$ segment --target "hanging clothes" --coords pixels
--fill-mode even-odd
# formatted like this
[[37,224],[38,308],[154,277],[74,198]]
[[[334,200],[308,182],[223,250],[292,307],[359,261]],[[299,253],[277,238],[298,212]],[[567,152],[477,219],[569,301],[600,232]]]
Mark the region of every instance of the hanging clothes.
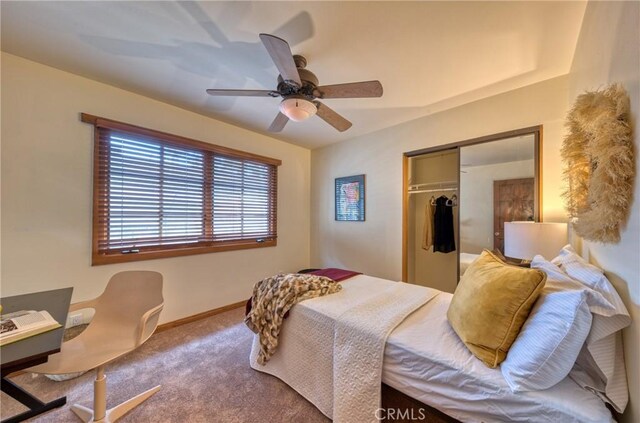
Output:
[[431,248],[433,244],[434,224],[434,216],[431,204],[431,200],[428,200],[425,207],[424,226],[423,230],[422,243],[422,249],[427,250]]
[[455,243],[453,213],[452,207],[447,205],[449,199],[444,195],[436,198],[436,203],[434,217],[433,247],[433,251],[436,252],[448,253],[456,250]]

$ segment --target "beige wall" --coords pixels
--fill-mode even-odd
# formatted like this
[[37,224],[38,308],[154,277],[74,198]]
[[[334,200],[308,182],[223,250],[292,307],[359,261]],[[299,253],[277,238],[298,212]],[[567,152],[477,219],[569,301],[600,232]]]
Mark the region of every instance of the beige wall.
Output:
[[[160,320],[166,322],[246,299],[256,281],[278,271],[293,271],[309,265],[309,223],[310,151],[135,94],[6,54],[2,54],[2,129],[2,157],[1,170],[2,207],[1,296],[69,286],[74,286],[73,301],[88,299],[99,294],[112,274],[125,269],[157,270],[165,277],[164,293],[166,305]],[[278,225],[279,239],[276,247],[90,267],[91,247],[92,127],[79,121],[80,111],[280,159],[278,201]]]
[[[312,151],[312,176],[311,261],[313,266],[332,266],[355,269],[375,276],[398,280],[402,278],[402,154],[405,152],[535,125],[543,124],[543,218],[547,221],[562,221],[566,219],[559,193],[562,189],[558,151],[564,133],[563,121],[567,108],[568,77],[560,77],[537,84],[468,104],[341,143]],[[333,216],[333,178],[361,173],[367,174],[366,221],[361,223],[335,222]]]
[[[574,101],[575,97],[586,90],[598,89],[609,83],[617,82],[624,85],[630,96],[635,149],[636,171],[640,171],[640,145],[638,124],[640,124],[640,2],[598,2],[592,1],[588,3],[571,70],[570,85],[570,102]],[[633,324],[623,332],[627,370],[629,382],[631,401],[623,417],[624,422],[640,422],[640,218],[640,183],[636,175],[634,198],[630,216],[620,243],[613,245],[605,245],[583,241],[583,254],[607,271],[607,275],[623,298],[633,318]]]

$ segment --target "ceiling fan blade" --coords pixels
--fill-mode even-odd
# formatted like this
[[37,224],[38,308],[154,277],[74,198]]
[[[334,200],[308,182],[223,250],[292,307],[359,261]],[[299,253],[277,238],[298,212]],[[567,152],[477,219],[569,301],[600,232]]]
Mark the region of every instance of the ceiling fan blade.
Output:
[[276,66],[280,74],[285,81],[292,81],[302,87],[302,84],[289,44],[284,40],[278,37],[268,34],[259,34],[260,38]]
[[320,102],[316,102],[317,108],[317,115],[326,122],[328,123],[339,131],[344,132],[352,126],[352,123],[337,113],[327,106]]
[[207,89],[206,92],[211,95],[216,96],[242,96],[265,97],[277,97],[280,95],[278,92],[270,90],[255,90],[233,89]]
[[278,132],[282,131],[289,119],[287,116],[282,113],[279,112],[278,114],[268,129],[268,131],[273,132]]
[[377,97],[381,97],[383,93],[383,89],[381,83],[376,80],[374,81],[359,82],[319,86],[314,91],[314,95],[319,98],[354,98]]

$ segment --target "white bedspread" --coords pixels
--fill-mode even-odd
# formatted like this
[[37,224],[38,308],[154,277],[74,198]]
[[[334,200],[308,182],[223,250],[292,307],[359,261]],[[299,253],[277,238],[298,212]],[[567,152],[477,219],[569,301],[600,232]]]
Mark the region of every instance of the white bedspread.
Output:
[[499,368],[491,369],[473,356],[460,340],[448,323],[446,315],[452,295],[448,293],[441,293],[402,322],[387,338],[382,379],[384,383],[463,422],[516,422],[539,423],[557,422],[568,423],[613,423],[612,415],[597,395],[582,388],[568,377],[548,390],[516,393],[511,391]]
[[440,293],[437,290],[361,275],[344,281],[342,291],[332,295],[308,300],[298,304],[293,308],[281,331],[279,349],[265,366],[257,364],[258,343],[255,337],[250,359],[251,368],[277,376],[315,405],[319,410],[336,422],[376,422],[375,411],[380,405],[380,389],[383,357],[386,340],[390,332],[412,312]]

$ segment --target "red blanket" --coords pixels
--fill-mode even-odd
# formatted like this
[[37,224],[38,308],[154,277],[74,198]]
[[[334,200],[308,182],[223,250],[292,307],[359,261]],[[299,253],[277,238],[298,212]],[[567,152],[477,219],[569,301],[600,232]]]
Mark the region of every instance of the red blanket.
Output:
[[324,276],[329,278],[337,282],[345,280],[354,276],[362,274],[362,273],[353,271],[335,268],[327,268],[323,269],[319,269],[308,273],[314,274],[320,276]]
[[[335,268],[325,268],[304,273],[309,273],[314,274],[320,276],[324,276],[329,278],[337,282],[343,281],[354,276],[362,274],[362,273],[353,271]],[[252,302],[251,297],[247,302],[245,308],[245,317],[251,311],[252,307]],[[287,318],[289,314],[289,311],[284,316],[284,318]]]

